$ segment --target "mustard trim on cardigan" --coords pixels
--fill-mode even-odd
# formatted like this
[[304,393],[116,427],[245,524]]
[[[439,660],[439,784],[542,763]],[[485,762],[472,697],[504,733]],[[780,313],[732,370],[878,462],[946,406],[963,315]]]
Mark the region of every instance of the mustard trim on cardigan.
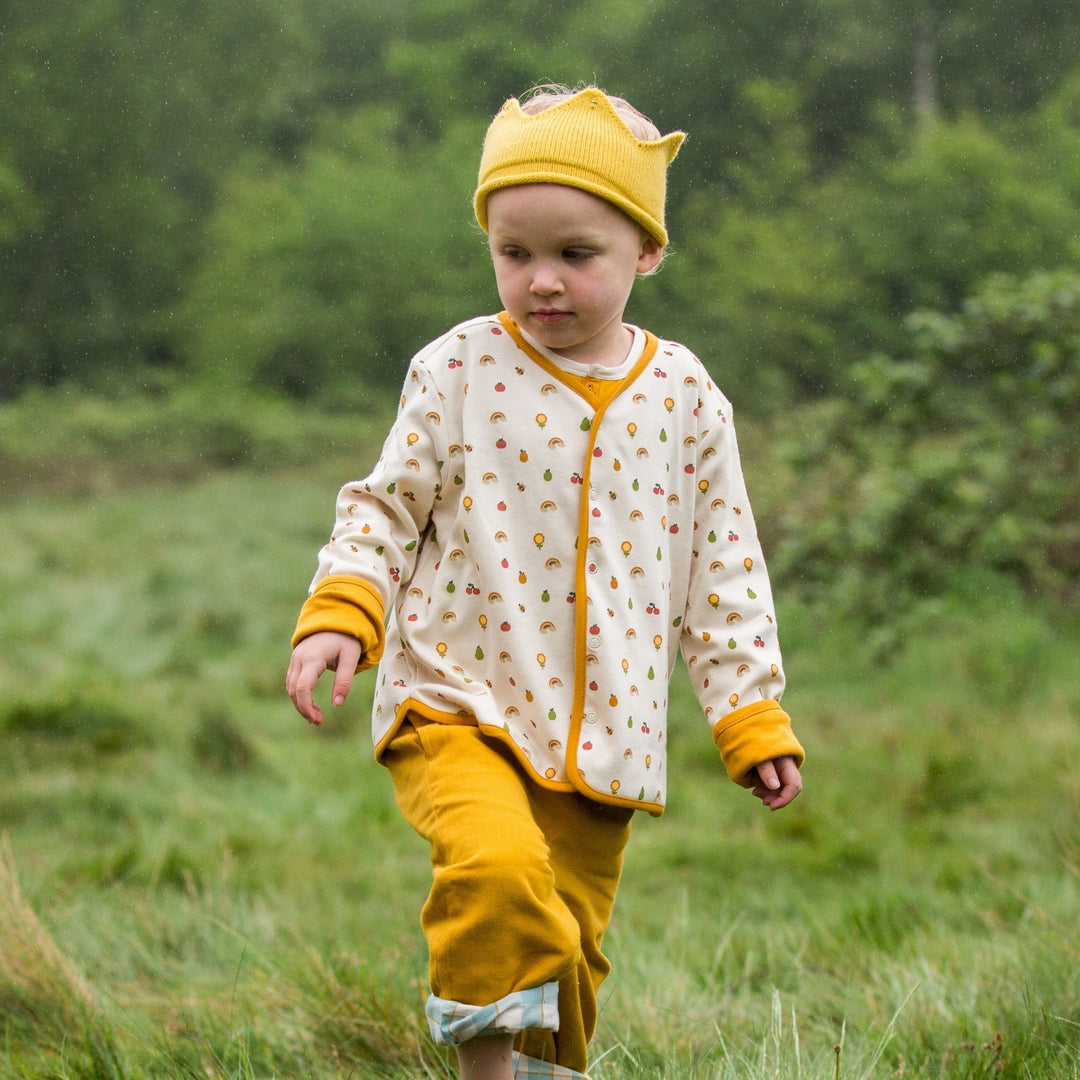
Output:
[[[527,342],[512,318],[504,311],[497,317],[518,347],[545,370],[581,396],[594,407],[586,453],[578,520],[578,535],[587,541],[576,545],[575,589],[578,596],[587,595],[587,569],[589,557],[589,492],[594,447],[606,409],[626,387],[631,386],[655,356],[659,342],[655,335],[645,330],[646,341],[641,355],[625,378],[618,380],[595,380],[608,386],[591,386],[590,381],[564,371]],[[577,748],[584,719],[586,695],[589,615],[587,604],[581,603],[575,606],[575,652],[574,665],[575,677],[570,729],[568,734],[566,770],[573,788],[592,799],[605,804],[645,810],[657,817],[664,811],[658,804],[595,788],[584,781],[577,759]],[[507,740],[532,774],[546,787],[556,786],[541,777],[510,740]]]
[[426,722],[460,726],[476,726],[487,736],[498,741],[508,748],[531,781],[544,789],[567,793],[587,794],[591,801],[630,810],[643,810],[655,817],[663,816],[663,805],[629,798],[624,798],[601,791],[595,791],[586,785],[575,785],[567,781],[552,780],[538,773],[516,742],[502,729],[491,725],[479,724],[473,715],[463,712],[442,712],[414,699],[407,699],[399,708],[395,722],[374,747],[375,762],[382,764],[385,753],[406,721],[412,722],[414,717]]
[[621,379],[595,379],[566,371],[531,345],[524,337],[516,323],[507,312],[503,310],[498,316],[499,321],[518,347],[540,367],[588,402],[595,412],[594,426],[605,407],[619,395],[623,389],[637,378],[645,364],[655,355],[658,339],[649,331],[643,331],[646,339],[642,354],[629,373]]
[[805,752],[792,731],[790,718],[776,700],[765,700],[742,707],[725,716],[713,727],[713,736],[731,780],[745,787],[752,787],[755,781],[748,775],[761,763],[783,756],[793,756],[800,767],[805,759]]
[[333,575],[322,579],[302,605],[292,639],[293,648],[306,637],[318,632],[328,631],[348,634],[360,640],[363,651],[358,671],[377,664],[384,650],[385,634],[382,600],[374,589],[361,579],[343,575]]

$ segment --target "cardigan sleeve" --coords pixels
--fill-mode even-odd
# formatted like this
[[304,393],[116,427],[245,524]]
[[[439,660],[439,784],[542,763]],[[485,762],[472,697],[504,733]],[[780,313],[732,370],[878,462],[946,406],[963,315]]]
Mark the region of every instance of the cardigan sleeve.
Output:
[[348,634],[360,640],[363,650],[358,671],[377,664],[382,655],[385,643],[384,611],[378,594],[364,581],[346,576],[332,576],[320,580],[302,606],[292,639],[293,648],[305,638],[317,632],[330,631]]
[[[364,479],[344,484],[338,495],[335,524],[330,540],[322,549],[298,630],[309,634],[329,620],[335,630],[343,628],[364,640],[365,633],[380,641],[383,616],[393,605],[401,583],[409,579],[430,522],[432,508],[440,490],[442,466],[447,455],[436,409],[439,396],[419,355],[413,362],[406,379],[398,414],[372,471]],[[362,633],[356,633],[354,623],[358,618]],[[353,585],[342,585],[349,578]]]
[[697,452],[699,486],[694,515],[694,548],[681,646],[695,691],[714,731],[725,718],[755,704],[779,702],[785,685],[770,583],[744,481],[729,402],[713,387],[704,392]]
[[724,717],[713,727],[713,737],[731,779],[742,786],[751,788],[755,781],[750,775],[757,765],[780,756],[793,756],[800,768],[805,758],[805,752],[792,730],[789,716],[775,700],[765,700],[742,707]]

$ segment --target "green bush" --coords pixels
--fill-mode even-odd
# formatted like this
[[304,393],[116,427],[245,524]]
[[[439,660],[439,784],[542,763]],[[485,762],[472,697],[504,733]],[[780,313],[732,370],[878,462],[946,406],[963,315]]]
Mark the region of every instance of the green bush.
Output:
[[956,578],[975,566],[1011,576],[1030,592],[1074,606],[1080,599],[1080,444],[1075,435],[1080,412],[1080,273],[1063,271],[1021,278],[992,276],[956,313],[921,311],[907,321],[911,352],[904,360],[877,355],[852,368],[845,395],[797,410],[782,434],[780,450],[795,479],[779,514],[780,538],[773,568],[793,584],[880,616],[926,596],[947,592]]
[[380,444],[393,412],[393,396],[386,390],[374,390],[366,376],[359,376],[328,410],[298,407],[280,395],[264,393],[217,393],[166,378],[149,390],[102,393],[64,386],[51,390],[32,390],[0,406],[0,496],[14,496],[37,490],[110,490],[138,483],[168,483],[189,481],[241,465],[261,469],[308,464],[342,456],[361,456],[368,446]]
[[250,771],[258,765],[258,757],[255,747],[244,731],[228,713],[217,709],[203,711],[191,738],[191,748],[194,759],[202,767],[214,773],[237,773]]
[[89,749],[96,754],[106,755],[121,753],[150,742],[149,734],[142,724],[130,715],[117,709],[96,697],[91,696],[13,703],[0,718],[0,732],[9,737],[52,745],[67,743]]
[[974,115],[938,119],[915,139],[901,114],[882,109],[873,131],[834,169],[822,171],[813,151],[812,135],[799,120],[797,95],[774,83],[751,83],[742,89],[740,103],[750,128],[760,127],[758,142],[734,171],[735,192],[702,186],[675,221],[674,236],[688,234],[685,275],[675,260],[670,271],[675,278],[674,330],[696,340],[728,395],[756,411],[780,417],[791,404],[849,392],[848,369],[874,351],[898,356],[908,347],[903,320],[915,309],[953,311],[989,277],[1004,269],[1023,277],[1054,267],[1075,265],[1080,253],[1075,230],[1065,227],[1080,207],[1080,185],[1065,163],[1077,159],[1077,90],[1070,83],[1036,115],[1008,127],[992,127]]

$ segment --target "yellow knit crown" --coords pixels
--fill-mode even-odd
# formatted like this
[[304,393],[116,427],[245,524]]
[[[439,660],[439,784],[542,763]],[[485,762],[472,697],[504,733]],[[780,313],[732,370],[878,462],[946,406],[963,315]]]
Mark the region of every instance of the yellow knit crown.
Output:
[[590,87],[532,116],[524,113],[517,99],[511,97],[492,121],[485,138],[473,206],[480,226],[487,232],[487,197],[491,192],[504,187],[534,183],[555,183],[575,187],[610,201],[641,225],[663,248],[669,240],[664,221],[667,165],[674,159],[686,135],[676,131],[654,141],[641,141],[633,134],[603,91]]

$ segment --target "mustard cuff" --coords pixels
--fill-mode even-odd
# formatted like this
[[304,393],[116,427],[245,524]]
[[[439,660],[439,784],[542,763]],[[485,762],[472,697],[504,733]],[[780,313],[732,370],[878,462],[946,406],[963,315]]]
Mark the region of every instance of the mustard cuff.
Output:
[[750,775],[758,764],[783,756],[792,756],[801,768],[806,753],[792,731],[789,717],[776,700],[765,700],[735,710],[716,724],[713,730],[713,737],[731,779],[741,786],[752,787],[755,781]]
[[330,631],[351,635],[360,641],[363,650],[358,670],[373,666],[381,658],[385,644],[384,610],[381,598],[373,587],[358,578],[340,575],[326,577],[320,581],[302,606],[292,638],[293,648],[305,638],[317,632]]

